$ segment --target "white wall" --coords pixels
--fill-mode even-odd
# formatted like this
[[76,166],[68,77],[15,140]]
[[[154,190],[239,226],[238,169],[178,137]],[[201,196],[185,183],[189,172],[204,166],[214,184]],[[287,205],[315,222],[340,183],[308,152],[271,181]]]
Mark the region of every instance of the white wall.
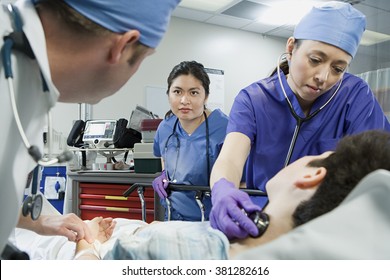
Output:
[[[225,70],[225,112],[229,114],[234,98],[241,88],[259,79],[266,77],[275,66],[277,58],[284,50],[286,39],[263,37],[259,34],[248,32],[177,18],[172,18],[170,26],[166,35],[157,49],[156,53],[146,59],[131,80],[115,95],[107,98],[92,107],[92,115],[94,119],[111,118],[115,119],[128,118],[136,105],[145,106],[145,86],[166,87],[166,79],[173,66],[184,60],[196,60],[206,67]],[[78,118],[78,104],[59,104],[52,110],[53,128],[67,136],[72,126],[72,121]]]

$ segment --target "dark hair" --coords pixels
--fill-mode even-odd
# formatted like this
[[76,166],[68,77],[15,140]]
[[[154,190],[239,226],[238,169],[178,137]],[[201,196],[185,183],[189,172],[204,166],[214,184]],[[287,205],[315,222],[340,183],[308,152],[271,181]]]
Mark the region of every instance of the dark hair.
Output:
[[[38,11],[41,9],[47,9],[49,13],[55,14],[68,29],[75,34],[98,36],[113,34],[114,32],[92,21],[83,15],[78,12],[62,0],[40,0],[35,2],[35,6]],[[138,41],[135,46],[134,53],[128,62],[131,65],[136,64],[141,56],[150,48]]]
[[38,10],[44,8],[49,10],[49,12],[53,13],[64,22],[69,29],[77,33],[82,33],[99,35],[113,33],[113,32],[103,27],[87,18],[75,10],[62,0],[40,0],[36,2],[35,6]]
[[293,215],[293,223],[295,227],[305,223],[332,210],[340,204],[359,182],[364,177],[370,173],[378,169],[383,169],[390,170],[390,133],[385,131],[373,130],[351,136],[347,136],[342,139],[337,146],[335,152],[326,158],[310,162],[307,166],[318,167],[325,167],[327,170],[326,176],[313,196],[308,200],[301,203],[296,209]]
[[[289,61],[285,60],[280,63],[279,67],[285,75],[288,75],[289,73],[289,67],[288,62]],[[301,40],[295,39],[294,44],[295,48],[297,49],[299,48],[301,44]],[[275,68],[271,73],[269,76],[271,77],[272,76],[276,73],[277,73],[277,67],[275,67]]]
[[[208,75],[203,65],[202,64],[195,61],[183,61],[174,67],[170,73],[167,79],[168,86],[167,91],[167,96],[169,93],[169,91],[174,80],[178,77],[182,75],[192,75],[201,82],[203,87],[205,90],[206,97],[208,96],[210,92],[209,93],[210,80]],[[172,115],[172,111],[170,110],[166,113],[165,118],[167,118]]]

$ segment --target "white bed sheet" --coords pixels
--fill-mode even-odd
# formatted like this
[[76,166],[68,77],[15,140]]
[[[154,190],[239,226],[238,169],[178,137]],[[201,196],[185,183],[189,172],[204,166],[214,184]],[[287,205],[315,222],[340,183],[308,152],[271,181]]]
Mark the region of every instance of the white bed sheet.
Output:
[[[42,236],[28,230],[20,229],[16,229],[13,242],[19,249],[24,251],[30,255],[30,259],[39,260],[69,260],[73,259],[76,245],[74,242],[69,242],[66,237],[58,236]],[[131,233],[139,227],[146,225],[145,222],[138,220],[132,220],[119,218],[115,218],[117,224],[115,228],[111,239],[101,245],[100,254],[102,258],[113,246],[118,237],[125,233]]]

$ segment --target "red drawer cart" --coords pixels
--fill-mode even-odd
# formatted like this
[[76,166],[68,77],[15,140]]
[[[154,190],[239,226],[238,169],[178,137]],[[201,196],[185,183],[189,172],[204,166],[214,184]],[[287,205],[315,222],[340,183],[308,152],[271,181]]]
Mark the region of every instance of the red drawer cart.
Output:
[[[153,180],[160,173],[150,174],[145,174],[114,172],[68,172],[68,185],[71,189],[71,194],[68,203],[72,208],[67,211],[75,213],[81,218],[85,220],[89,220],[97,216],[119,218],[124,218],[141,220],[145,220],[149,223],[155,220],[163,220],[164,214],[164,210],[159,201],[158,195],[155,194],[151,185]],[[145,185],[142,202],[136,190],[127,197],[123,196],[124,192],[130,188],[134,183],[143,183]]]
[[[79,199],[80,218],[88,220],[98,216],[106,217],[121,218],[135,219],[142,220],[142,212],[140,199],[138,196],[137,192],[133,192],[129,197],[124,197],[123,194],[131,185],[113,184],[80,183],[79,188]],[[146,188],[144,193],[146,210],[146,222],[152,222],[154,219],[154,193],[152,188]]]

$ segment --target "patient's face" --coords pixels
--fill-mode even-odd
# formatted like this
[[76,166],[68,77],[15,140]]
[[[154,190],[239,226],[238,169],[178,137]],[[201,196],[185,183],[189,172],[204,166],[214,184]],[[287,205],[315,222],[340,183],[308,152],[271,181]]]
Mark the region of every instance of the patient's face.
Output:
[[321,159],[328,157],[332,152],[327,152],[320,155],[312,156],[306,156],[301,158],[290,164],[277,173],[272,179],[267,182],[266,188],[270,201],[280,197],[284,198],[284,196],[289,197],[291,199],[295,198],[292,195],[297,191],[296,184],[297,180],[304,178],[306,178],[315,172],[316,168],[308,166],[308,163],[314,160]]

